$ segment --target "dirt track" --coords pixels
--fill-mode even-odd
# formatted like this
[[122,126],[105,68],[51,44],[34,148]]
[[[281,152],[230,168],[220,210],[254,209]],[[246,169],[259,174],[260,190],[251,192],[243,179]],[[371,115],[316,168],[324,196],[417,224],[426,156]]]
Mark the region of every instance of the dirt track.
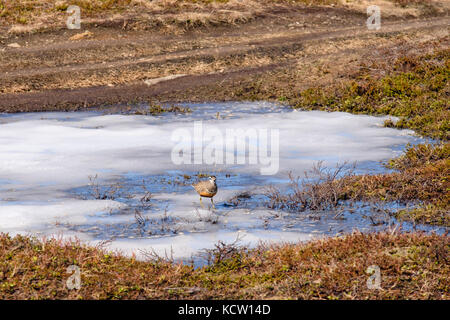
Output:
[[[301,90],[313,85],[324,85],[354,77],[362,66],[369,62],[388,63],[392,59],[407,53],[425,52],[433,46],[448,46],[448,33],[449,19],[445,16],[416,19],[386,19],[380,31],[369,31],[365,24],[366,16],[338,8],[310,8],[305,10],[283,11],[269,15],[246,24],[204,28],[177,35],[145,31],[128,31],[114,25],[107,27],[88,27],[93,36],[76,41],[68,40],[73,35],[87,30],[58,30],[5,39],[0,50],[0,112],[12,112],[58,110],[73,110],[116,103],[124,104],[137,101],[180,101],[219,100],[249,98],[245,93],[246,87],[256,82],[284,81],[290,90]],[[164,80],[148,85],[145,81],[169,76],[168,80]],[[273,96],[261,96],[256,98],[277,99],[282,93],[274,92]],[[10,43],[18,43],[20,47],[10,47]],[[173,79],[169,79],[174,75],[184,75]]]

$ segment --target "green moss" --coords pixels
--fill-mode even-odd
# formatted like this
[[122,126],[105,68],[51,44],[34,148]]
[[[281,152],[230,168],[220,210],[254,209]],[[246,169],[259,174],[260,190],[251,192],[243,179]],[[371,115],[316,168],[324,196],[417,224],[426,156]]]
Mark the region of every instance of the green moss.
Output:
[[416,168],[421,166],[430,164],[440,160],[450,159],[450,143],[441,143],[439,144],[421,144],[413,146],[407,145],[406,149],[403,155],[395,159],[391,159],[387,165],[388,167],[399,170],[404,170],[408,168]]
[[192,111],[189,107],[185,107],[174,105],[173,105],[169,107],[164,107],[158,104],[154,104],[150,103],[148,108],[144,109],[139,109],[133,112],[132,113],[132,114],[137,115],[157,115],[169,112],[174,113],[191,113]]
[[398,220],[405,221],[409,221],[415,223],[424,224],[439,225],[443,226],[450,227],[450,219],[448,202],[441,201],[433,204],[423,205],[418,207],[411,210],[401,210],[396,213],[395,216]]
[[378,175],[365,175],[346,177],[342,182],[342,187],[338,190],[339,194],[347,199],[367,201],[396,201],[410,205],[414,209],[406,209],[398,211],[395,215],[397,219],[423,224],[450,226],[450,189],[449,185],[450,167],[450,143],[441,142],[437,144],[422,144],[407,147],[403,155],[386,163],[387,167],[394,168],[396,172]]
[[[450,78],[450,50],[444,50],[433,54],[414,58],[401,58],[397,60],[392,73],[379,79],[368,78],[363,76],[364,80],[353,81],[336,88],[311,88],[303,91],[295,102],[295,108],[312,109],[370,114],[386,114],[401,118],[397,122],[387,121],[385,125],[391,127],[412,129],[423,135],[448,141],[450,137],[450,117],[448,101],[449,91],[448,79]],[[400,71],[408,68],[408,71]]]

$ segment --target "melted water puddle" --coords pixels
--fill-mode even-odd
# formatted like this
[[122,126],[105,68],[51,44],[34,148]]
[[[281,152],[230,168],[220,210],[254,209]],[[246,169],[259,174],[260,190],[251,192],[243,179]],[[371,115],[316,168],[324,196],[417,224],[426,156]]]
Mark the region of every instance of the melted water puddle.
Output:
[[[421,140],[408,130],[397,130],[383,127],[384,118],[338,113],[291,111],[273,103],[244,103],[190,104],[191,113],[155,116],[104,114],[98,112],[17,114],[0,116],[0,232],[46,235],[74,236],[92,243],[113,239],[109,247],[139,254],[140,250],[153,250],[161,254],[172,252],[175,258],[188,258],[203,248],[210,248],[218,241],[233,242],[239,234],[244,244],[254,244],[260,241],[302,241],[322,236],[339,234],[357,229],[363,231],[377,230],[387,226],[376,226],[363,215],[371,210],[363,205],[353,213],[345,212],[336,218],[336,213],[330,212],[297,214],[267,209],[265,204],[264,188],[271,184],[280,185],[288,183],[287,174],[291,171],[299,175],[322,159],[326,166],[335,166],[337,162],[357,161],[357,173],[377,173],[387,171],[378,162],[397,156],[407,143],[418,144]],[[178,142],[173,139],[174,132],[184,130],[184,135],[191,135],[191,143],[198,143],[195,124],[200,121],[205,134],[209,130],[225,134],[229,129],[279,130],[279,142],[278,171],[272,175],[261,175],[261,164],[175,164],[172,152]],[[211,210],[209,199],[204,199],[205,209],[199,206],[199,197],[189,185],[197,180],[210,173],[217,176],[219,191],[215,198],[216,210]]]

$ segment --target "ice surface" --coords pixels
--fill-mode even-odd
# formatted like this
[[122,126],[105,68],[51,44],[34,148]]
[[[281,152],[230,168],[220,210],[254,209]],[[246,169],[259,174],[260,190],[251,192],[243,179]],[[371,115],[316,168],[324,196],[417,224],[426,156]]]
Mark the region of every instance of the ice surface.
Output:
[[[218,181],[220,190],[215,199],[219,206],[240,192],[285,180],[288,171],[300,173],[310,168],[317,160],[324,160],[326,165],[334,166],[337,162],[358,161],[365,172],[383,170],[375,162],[393,157],[409,142],[414,143],[420,140],[408,130],[399,130],[382,127],[385,118],[339,113],[288,111],[275,104],[263,103],[225,103],[221,104],[192,104],[192,114],[166,114],[159,116],[107,115],[96,112],[68,113],[42,113],[7,115],[0,115],[0,231],[14,233],[27,233],[40,232],[47,235],[62,232],[95,242],[107,238],[109,230],[91,234],[85,230],[104,225],[115,225],[118,230],[122,225],[136,223],[133,213],[119,215],[114,213],[128,205],[126,201],[116,200],[84,199],[73,190],[87,186],[90,176],[98,175],[99,184],[127,178],[137,181],[142,177],[169,176],[199,172],[227,173],[238,176],[232,184],[220,186],[224,181]],[[144,216],[159,220],[165,214],[177,218],[178,231],[167,236],[148,236],[133,239],[130,235],[115,236],[111,246],[131,252],[152,247],[160,253],[172,247],[175,257],[186,257],[200,249],[210,247],[219,240],[232,240],[240,229],[247,234],[246,240],[252,243],[262,240],[289,241],[309,239],[326,228],[288,230],[272,216],[278,214],[272,210],[247,210],[242,208],[218,210],[219,222],[214,224],[207,221],[211,212],[198,206],[198,195],[187,185],[152,190],[154,202],[161,204],[143,212]],[[204,131],[214,130],[225,135],[227,129],[279,129],[279,169],[275,175],[261,176],[261,163],[251,165],[223,164],[208,165],[200,164],[174,164],[170,155],[177,142],[171,139],[174,132],[181,129],[192,136],[192,143],[198,143],[194,136],[194,121],[201,121]],[[264,228],[264,221],[271,218],[270,228]],[[204,199],[205,206],[210,206],[209,199]]]

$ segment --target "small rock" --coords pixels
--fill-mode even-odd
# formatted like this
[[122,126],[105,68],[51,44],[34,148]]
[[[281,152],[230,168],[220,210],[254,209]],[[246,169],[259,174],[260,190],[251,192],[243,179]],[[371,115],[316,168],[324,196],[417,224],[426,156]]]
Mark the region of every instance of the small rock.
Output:
[[93,33],[89,31],[85,31],[85,32],[77,34],[69,38],[69,40],[78,40],[90,37],[94,36],[93,35]]
[[144,83],[148,85],[149,86],[156,84],[160,82],[176,79],[177,78],[186,76],[186,74],[174,74],[176,75],[171,75],[164,77],[157,78],[144,80]]
[[59,0],[58,2],[57,0],[54,6],[56,10],[58,10],[62,11],[67,9],[68,8],[68,4],[64,1]]
[[9,47],[15,48],[19,48],[22,46],[20,44],[16,43],[12,43],[7,45]]

